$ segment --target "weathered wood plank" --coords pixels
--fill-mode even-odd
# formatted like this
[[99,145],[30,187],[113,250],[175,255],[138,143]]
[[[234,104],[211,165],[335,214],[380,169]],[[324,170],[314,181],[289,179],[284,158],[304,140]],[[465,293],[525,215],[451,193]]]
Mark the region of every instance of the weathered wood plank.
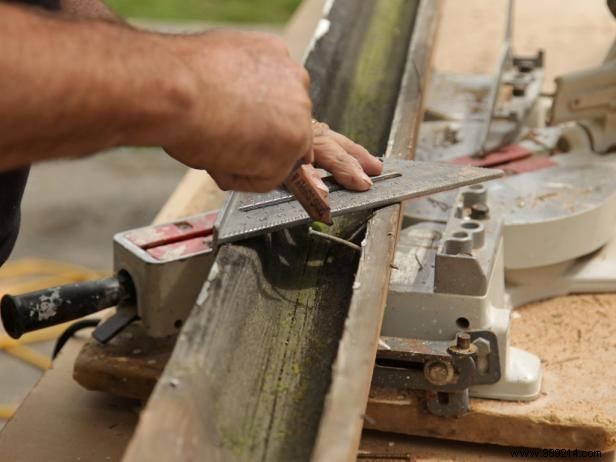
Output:
[[[391,269],[401,222],[401,206],[395,205],[378,211],[368,223],[364,249],[354,284],[354,291],[348,316],[334,367],[332,383],[326,401],[313,456],[315,462],[356,460],[356,450],[359,444],[363,422],[363,415],[368,398],[378,339],[381,328]],[[423,115],[423,87],[428,78],[442,5],[440,1],[420,2],[415,18],[415,25],[408,52],[405,71],[402,79],[388,144],[386,157],[412,158],[418,131]]]
[[[222,247],[209,284],[187,322],[171,359],[147,407],[125,459],[130,462],[151,459],[196,460],[206,454],[210,460],[308,460],[313,450],[326,394],[332,379],[332,367],[347,317],[358,258],[351,249],[307,236],[303,228]],[[312,76],[316,116],[348,134],[362,133],[372,152],[384,152],[406,59],[410,38],[417,2],[394,0],[389,2],[337,0],[331,12],[329,33],[316,46],[307,66]],[[353,220],[341,220],[331,231],[347,237],[365,217],[361,216]],[[373,124],[365,124],[365,119],[343,118],[347,111],[361,111]],[[375,52],[388,57],[385,66],[361,65],[376,62]]]
[[394,205],[378,212],[369,222],[365,239],[366,243],[354,285],[354,293],[333,370],[332,384],[329,390],[320,424],[312,460],[321,462],[330,461],[351,461],[355,460],[363,423],[363,416],[368,396],[377,345],[393,257],[398,237],[398,231],[401,218],[401,205]]
[[[169,425],[169,435],[179,435],[174,429],[185,425],[200,426],[213,440],[197,447],[182,447],[180,460],[190,460],[202,451],[210,451],[212,445],[220,450],[221,459],[260,460],[302,460],[306,448],[311,446],[318,419],[314,419],[314,408],[327,391],[329,370],[333,357],[327,362],[322,359],[335,350],[345,316],[344,305],[326,302],[340,298],[337,282],[350,288],[352,277],[343,282],[337,275],[340,267],[355,264],[356,257],[351,249],[332,257],[324,266],[319,258],[329,245],[321,241],[279,242],[285,236],[273,236],[272,240],[256,239],[241,246],[226,246],[221,249],[218,259],[218,273],[213,275],[207,301],[223,309],[208,309],[203,316],[193,317],[181,335],[174,353],[186,359],[179,365],[172,360],[157,388],[162,402],[168,402],[170,398],[181,408],[191,409],[187,414],[177,411],[165,413],[164,424],[157,418],[156,428]],[[147,439],[147,453],[165,451],[166,437],[160,440],[161,448],[150,448],[159,438]],[[292,269],[301,265],[304,260],[313,264],[300,274]],[[315,284],[319,285],[318,294],[309,289]],[[287,273],[293,273],[295,280],[288,279]]]

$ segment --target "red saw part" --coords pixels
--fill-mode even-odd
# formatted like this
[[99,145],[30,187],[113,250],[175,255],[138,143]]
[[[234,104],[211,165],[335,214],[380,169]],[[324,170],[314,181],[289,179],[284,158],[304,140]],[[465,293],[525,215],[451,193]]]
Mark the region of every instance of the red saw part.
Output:
[[190,217],[178,222],[148,227],[127,232],[123,237],[140,248],[156,259],[162,261],[166,261],[189,256],[212,249],[214,227],[219,211],[214,211],[206,214]]
[[459,165],[468,165],[478,167],[493,167],[498,166],[530,157],[533,153],[527,149],[515,144],[512,144],[495,151],[488,153],[483,157],[464,156],[453,159],[449,162]]

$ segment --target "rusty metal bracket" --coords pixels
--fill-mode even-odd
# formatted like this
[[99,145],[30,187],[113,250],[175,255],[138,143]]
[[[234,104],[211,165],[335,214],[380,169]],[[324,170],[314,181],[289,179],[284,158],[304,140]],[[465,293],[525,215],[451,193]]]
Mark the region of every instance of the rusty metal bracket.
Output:
[[469,411],[469,387],[495,383],[500,379],[501,373],[498,352],[498,343],[496,335],[490,330],[459,332],[454,341],[440,341],[393,337],[381,337],[378,350],[372,383],[373,387],[401,390],[412,390],[422,395],[428,411],[436,415],[450,417],[460,416]]

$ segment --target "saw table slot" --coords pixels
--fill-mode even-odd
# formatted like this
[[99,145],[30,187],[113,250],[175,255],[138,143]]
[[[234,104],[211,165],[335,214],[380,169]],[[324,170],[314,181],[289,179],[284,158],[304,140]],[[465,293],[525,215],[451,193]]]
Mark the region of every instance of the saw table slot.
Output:
[[179,258],[185,256],[187,257],[208,250],[212,250],[213,238],[213,234],[205,236],[200,235],[194,238],[171,243],[152,248],[146,249],[147,253],[157,260],[166,261]]
[[386,358],[381,358],[377,357],[375,362],[378,366],[396,369],[401,370],[411,370],[421,372],[423,372],[424,366],[423,362],[400,359]]

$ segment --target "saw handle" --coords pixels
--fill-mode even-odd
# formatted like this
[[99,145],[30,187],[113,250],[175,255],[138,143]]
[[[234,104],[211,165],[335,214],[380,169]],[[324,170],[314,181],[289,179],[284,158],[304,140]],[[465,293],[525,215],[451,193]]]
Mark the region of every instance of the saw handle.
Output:
[[79,318],[118,304],[134,297],[134,290],[129,278],[114,276],[106,279],[76,283],[19,295],[5,295],[0,302],[1,317],[5,329],[12,338],[18,339],[25,333],[59,324]]

